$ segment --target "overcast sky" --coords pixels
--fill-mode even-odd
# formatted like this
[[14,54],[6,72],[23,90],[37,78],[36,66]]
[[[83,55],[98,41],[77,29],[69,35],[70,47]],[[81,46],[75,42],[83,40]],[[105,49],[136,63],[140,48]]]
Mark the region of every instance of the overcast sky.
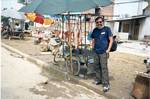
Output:
[[1,0],[1,6],[2,10],[4,8],[9,8],[20,9],[23,5],[19,3],[17,3],[17,0]]

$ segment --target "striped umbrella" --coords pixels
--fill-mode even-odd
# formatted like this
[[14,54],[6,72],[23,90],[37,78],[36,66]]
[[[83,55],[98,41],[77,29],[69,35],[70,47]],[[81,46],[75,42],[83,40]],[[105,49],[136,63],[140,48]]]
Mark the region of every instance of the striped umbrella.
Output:
[[54,20],[50,18],[45,18],[43,15],[35,13],[26,13],[25,15],[27,18],[28,19],[31,21],[42,24],[47,25],[49,25],[54,24]]

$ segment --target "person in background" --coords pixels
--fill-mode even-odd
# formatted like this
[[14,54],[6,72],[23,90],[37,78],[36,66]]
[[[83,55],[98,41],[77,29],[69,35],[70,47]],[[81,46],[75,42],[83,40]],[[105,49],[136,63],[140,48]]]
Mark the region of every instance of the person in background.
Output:
[[21,31],[21,27],[19,23],[16,23],[15,26],[15,31]]
[[29,23],[26,22],[25,25],[25,30],[28,30],[29,26]]
[[109,77],[108,72],[108,68],[107,63],[109,54],[112,44],[113,40],[113,36],[110,28],[106,26],[104,26],[104,18],[99,16],[95,19],[96,27],[93,31],[91,35],[92,41],[92,47],[96,55],[94,56],[94,60],[96,75],[96,80],[95,84],[97,85],[99,84],[103,84],[103,91],[106,92],[110,89]]

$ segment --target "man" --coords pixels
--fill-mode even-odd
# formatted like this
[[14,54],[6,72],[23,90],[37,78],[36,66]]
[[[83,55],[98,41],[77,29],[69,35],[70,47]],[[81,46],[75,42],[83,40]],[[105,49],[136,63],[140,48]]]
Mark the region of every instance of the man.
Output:
[[21,29],[21,27],[19,23],[16,23],[15,25],[15,29],[16,31],[20,31]]
[[99,84],[103,84],[103,91],[106,92],[110,89],[109,80],[108,70],[107,63],[109,53],[112,45],[113,39],[112,33],[109,27],[104,26],[104,18],[102,17],[97,17],[95,20],[96,24],[96,28],[93,31],[91,35],[92,41],[92,45],[93,49],[96,54],[94,57],[94,61],[96,69],[96,74],[97,80],[95,84],[97,85]]

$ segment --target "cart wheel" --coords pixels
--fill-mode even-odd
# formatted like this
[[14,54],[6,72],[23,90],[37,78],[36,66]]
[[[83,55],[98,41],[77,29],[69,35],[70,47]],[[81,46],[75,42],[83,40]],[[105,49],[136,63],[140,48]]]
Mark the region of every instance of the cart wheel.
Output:
[[9,37],[8,33],[9,32],[5,31],[1,33],[1,37],[5,39],[8,39]]
[[73,60],[72,62],[73,70],[73,74],[76,76],[78,76],[80,71],[81,67],[79,60]]
[[25,33],[21,33],[20,35],[19,33],[19,38],[20,40],[24,40],[25,35],[23,34]]
[[8,39],[9,39],[9,35],[7,34],[5,35],[1,38]]
[[78,76],[81,68],[80,63],[78,59],[72,59],[72,69],[74,70],[71,70],[71,68],[70,59],[68,57],[68,60],[67,58],[65,62],[67,71],[68,72],[76,76]]

